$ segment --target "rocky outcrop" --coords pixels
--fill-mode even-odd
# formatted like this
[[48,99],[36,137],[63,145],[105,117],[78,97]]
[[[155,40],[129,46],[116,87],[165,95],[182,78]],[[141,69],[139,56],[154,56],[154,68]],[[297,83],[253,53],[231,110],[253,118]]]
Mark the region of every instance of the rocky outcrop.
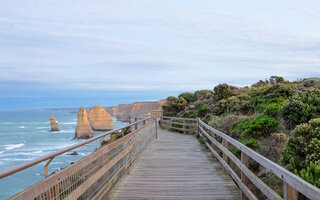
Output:
[[105,110],[112,116],[116,116],[117,112],[117,108],[119,107],[109,107]]
[[60,131],[59,125],[58,124],[54,116],[53,115],[49,115],[50,124],[51,126],[51,130],[52,132],[59,131]]
[[97,131],[101,131],[112,130],[113,128],[113,119],[110,114],[106,112],[106,110],[102,107],[98,105],[97,106],[91,107],[88,118],[91,126],[93,130]]
[[75,138],[81,139],[85,139],[93,137],[93,132],[90,124],[88,120],[88,116],[85,108],[81,107],[78,112],[77,123],[76,131],[75,134]]
[[121,104],[116,107],[110,107],[106,110],[110,112],[108,113],[113,113],[110,115],[116,116],[117,120],[122,121],[128,122],[130,113],[148,112],[156,110],[162,110],[162,106],[166,103],[166,100],[163,100],[159,101],[142,102],[138,102],[131,104]]

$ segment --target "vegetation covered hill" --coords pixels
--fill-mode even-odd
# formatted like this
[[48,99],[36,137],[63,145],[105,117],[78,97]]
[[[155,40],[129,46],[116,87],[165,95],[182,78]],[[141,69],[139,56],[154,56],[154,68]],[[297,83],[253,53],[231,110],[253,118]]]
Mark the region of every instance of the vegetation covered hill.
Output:
[[[188,118],[200,118],[209,125],[227,134],[263,155],[287,168],[309,182],[320,188],[320,78],[315,78],[305,79],[293,82],[286,81],[281,77],[273,76],[264,81],[261,80],[249,87],[240,88],[226,84],[219,84],[211,90],[200,90],[193,93],[183,93],[176,97],[167,97],[167,104],[163,107],[165,116],[176,116]],[[257,173],[264,174],[258,167]],[[230,149],[235,154],[239,154],[236,150]]]

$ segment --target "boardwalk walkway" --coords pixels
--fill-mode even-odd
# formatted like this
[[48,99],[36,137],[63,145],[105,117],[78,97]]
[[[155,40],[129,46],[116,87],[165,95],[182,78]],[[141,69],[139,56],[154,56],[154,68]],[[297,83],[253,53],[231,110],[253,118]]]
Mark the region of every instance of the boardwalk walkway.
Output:
[[202,199],[240,199],[240,191],[228,175],[225,174],[223,169],[218,162],[212,162],[205,153],[202,146],[200,145],[195,136],[179,134],[160,129],[159,132],[159,139],[154,142],[146,151],[143,156],[130,173],[120,184],[118,188],[112,191],[113,199],[117,199],[121,200],[126,199]]

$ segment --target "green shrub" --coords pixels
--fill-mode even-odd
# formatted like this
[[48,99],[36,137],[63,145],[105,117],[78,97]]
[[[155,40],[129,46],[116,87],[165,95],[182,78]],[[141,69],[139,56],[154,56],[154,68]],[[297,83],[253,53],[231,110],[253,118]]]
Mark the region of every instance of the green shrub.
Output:
[[209,90],[199,90],[195,92],[194,95],[194,101],[204,100],[205,99],[209,99],[213,97],[213,91]]
[[285,121],[288,128],[293,128],[297,125],[301,123],[305,123],[314,118],[320,117],[320,90],[313,88],[311,88],[304,92],[300,92],[296,95],[288,99],[288,100],[282,107],[280,111],[281,115]]
[[178,113],[184,110],[188,104],[186,100],[185,99],[181,97],[178,98],[171,96],[167,98],[167,102],[166,105],[163,106],[163,111],[165,116],[176,116],[177,114]]
[[225,99],[229,97],[234,96],[235,94],[234,90],[238,89],[236,88],[238,87],[227,85],[229,84],[220,84],[215,87],[214,88],[214,99],[217,101],[221,101],[219,100]]
[[197,112],[197,116],[200,117],[204,117],[207,113],[209,109],[209,107],[207,104],[205,105],[200,106]]
[[251,98],[249,95],[245,94],[241,94],[241,95],[229,97],[229,98],[218,101],[215,105],[213,109],[213,113],[218,116],[225,114],[241,114],[245,115],[253,111],[253,107],[251,105]]
[[289,97],[297,93],[298,91],[296,85],[289,83],[279,83],[279,84],[264,86],[266,87],[256,88],[250,91],[249,94],[252,98],[251,99],[251,104],[259,111],[261,106],[264,106],[261,104],[265,104],[269,101],[272,101],[272,99],[281,99],[281,98],[286,100]]
[[269,100],[265,103],[258,106],[258,110],[263,113],[270,116],[274,116],[278,115],[280,109],[284,103],[285,103],[286,99],[282,97],[277,97],[279,98],[274,98]]
[[314,185],[319,188],[320,188],[320,160],[319,160],[315,162],[311,162],[309,166],[305,169],[300,170],[302,171],[297,172],[297,170],[295,171],[298,176],[299,176],[306,181]]
[[206,123],[207,124],[215,117],[211,114],[207,114],[202,121]]
[[320,118],[316,118],[309,121],[309,123],[304,123],[299,125],[292,131],[292,135],[287,142],[282,154],[281,159],[282,164],[286,166],[289,170],[293,171],[295,170],[299,171],[304,168],[309,166],[311,162],[315,162],[320,160]]
[[188,104],[194,101],[195,99],[195,98],[194,94],[189,92],[186,92],[181,94],[177,97],[181,97],[184,98],[187,102]]
[[243,122],[246,117],[242,115],[241,115],[227,114],[229,115],[219,116],[213,116],[211,120],[208,123],[208,125],[216,129],[229,135],[230,135],[234,124],[239,124],[237,123]]
[[194,111],[190,110],[186,111],[181,115],[181,117],[186,118],[196,118],[196,115]]
[[243,144],[250,148],[255,149],[259,146],[259,142],[255,139],[251,138],[250,140],[246,141],[242,141]]
[[276,130],[279,124],[279,122],[273,118],[269,116],[262,114],[261,114],[256,118],[252,120],[248,118],[243,122],[235,125],[232,131],[232,133],[240,132],[241,134],[241,139],[245,139],[246,136],[251,138],[252,137],[268,136],[271,133]]

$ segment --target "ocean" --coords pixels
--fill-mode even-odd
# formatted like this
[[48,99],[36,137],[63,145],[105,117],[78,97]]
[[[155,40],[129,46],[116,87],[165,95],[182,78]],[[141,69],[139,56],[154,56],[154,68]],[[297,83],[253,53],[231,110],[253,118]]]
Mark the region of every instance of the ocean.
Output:
[[[8,169],[12,167],[37,158],[83,141],[83,140],[74,139],[75,131],[77,120],[77,113],[71,113],[69,109],[45,109],[43,110],[16,111],[0,112],[0,171]],[[46,161],[35,166],[0,180],[0,199],[6,199],[10,197],[44,178],[44,166]],[[88,155],[94,151],[98,146],[98,142],[94,142],[83,147],[76,149],[78,155],[67,155],[73,152],[69,152],[59,156],[54,159],[49,166],[49,173],[59,170]],[[49,116],[50,114],[54,115],[60,127],[60,132],[50,132],[50,125]],[[128,124],[114,119],[114,129],[127,125]],[[94,132],[95,136],[104,132]]]

